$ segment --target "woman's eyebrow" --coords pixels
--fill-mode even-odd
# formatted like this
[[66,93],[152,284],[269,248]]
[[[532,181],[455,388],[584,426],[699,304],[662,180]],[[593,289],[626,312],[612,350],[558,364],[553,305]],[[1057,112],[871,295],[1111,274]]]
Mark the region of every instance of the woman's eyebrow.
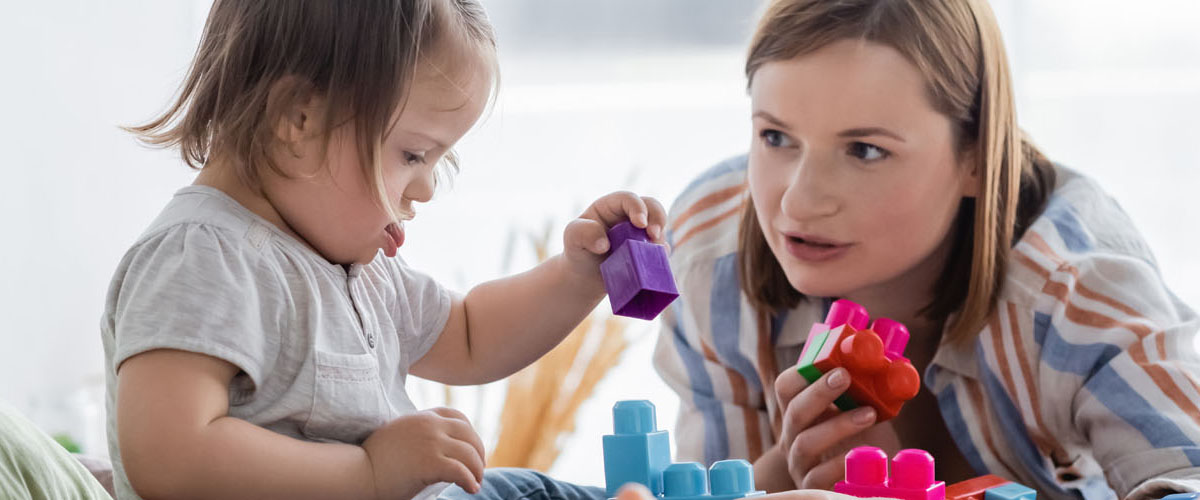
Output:
[[753,113],[752,117],[761,118],[778,127],[784,129],[790,129],[790,126],[781,120],[775,117],[769,113],[763,110],[758,110]]
[[839,133],[839,137],[846,138],[859,138],[880,135],[891,138],[900,142],[906,142],[904,138],[897,134],[885,128],[879,127],[865,127],[863,128],[859,128],[849,129]]

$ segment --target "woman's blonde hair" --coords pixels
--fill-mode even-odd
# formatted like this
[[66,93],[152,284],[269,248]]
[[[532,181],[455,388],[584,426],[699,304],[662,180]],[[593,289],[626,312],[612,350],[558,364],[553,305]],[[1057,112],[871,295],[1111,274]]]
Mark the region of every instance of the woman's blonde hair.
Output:
[[[1040,212],[1054,184],[1053,166],[1023,135],[1017,125],[1011,78],[999,28],[990,7],[982,0],[776,0],[770,3],[753,37],[744,70],[749,81],[765,63],[793,59],[843,39],[858,39],[889,46],[904,55],[924,76],[928,97],[933,107],[952,121],[960,154],[973,159],[980,183],[979,196],[963,199],[954,228],[951,256],[936,283],[935,298],[920,313],[939,322],[958,311],[948,337],[961,341],[979,330],[992,312],[1001,287],[1011,246]],[[743,289],[758,310],[773,313],[794,308],[804,297],[790,285],[764,238],[752,200],[748,199],[740,222],[739,243]]]
[[[356,147],[365,176],[383,208],[395,219],[397,210],[387,200],[380,162],[382,142],[390,129],[393,110],[404,105],[417,65],[434,50],[456,48],[481,51],[494,64],[495,39],[492,27],[477,0],[366,0],[344,1],[316,0],[216,0],[211,8],[198,49],[176,100],[162,115],[141,126],[125,127],[147,145],[163,147],[178,146],[185,163],[197,170],[214,158],[230,161],[242,182],[253,188],[260,186],[263,167],[285,176],[269,155],[277,143],[275,126],[286,112],[314,94],[324,98],[326,109],[320,127],[325,151],[335,127],[352,121],[357,136]],[[445,156],[450,168],[458,166],[452,151]],[[274,89],[279,82],[289,82],[281,89]]]

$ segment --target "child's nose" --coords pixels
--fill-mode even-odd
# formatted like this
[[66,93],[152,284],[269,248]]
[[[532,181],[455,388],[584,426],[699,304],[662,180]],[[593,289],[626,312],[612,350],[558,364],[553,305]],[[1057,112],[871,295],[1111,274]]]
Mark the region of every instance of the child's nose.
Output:
[[431,200],[435,189],[435,166],[429,166],[431,167],[419,169],[419,173],[415,174],[408,184],[403,194],[405,198],[417,202],[424,203]]
[[835,193],[833,165],[819,160],[810,154],[804,154],[797,160],[789,183],[781,199],[781,209],[784,215],[794,220],[804,220],[828,216],[837,212],[839,206]]

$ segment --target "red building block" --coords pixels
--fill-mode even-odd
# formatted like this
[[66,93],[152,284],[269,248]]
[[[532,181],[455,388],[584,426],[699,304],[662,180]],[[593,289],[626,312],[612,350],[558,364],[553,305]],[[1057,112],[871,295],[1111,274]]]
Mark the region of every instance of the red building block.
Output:
[[845,367],[851,376],[851,383],[847,393],[856,404],[873,406],[877,412],[877,421],[884,421],[895,417],[904,403],[916,395],[920,387],[920,376],[906,357],[888,358],[882,338],[872,330],[857,330],[851,325],[843,325],[830,332],[824,344],[813,360],[812,366],[821,373],[828,373],[838,367]]
[[927,451],[916,449],[908,449],[899,451],[892,460],[889,475],[887,455],[882,449],[874,447],[859,447],[850,451],[846,456],[846,479],[837,483],[834,488],[835,492],[863,498],[883,497],[904,500],[946,500],[946,487],[944,482],[934,480],[934,459]]
[[884,421],[895,417],[904,403],[916,395],[920,387],[920,377],[903,353],[909,338],[908,330],[900,323],[886,318],[879,318],[868,329],[869,315],[863,306],[844,299],[833,302],[824,322],[814,324],[802,351],[797,370],[809,383],[813,383],[824,374],[840,366],[845,367],[851,375],[851,387],[834,402],[843,412],[865,404],[874,407],[877,412],[877,421]]
[[948,486],[945,491],[946,500],[984,500],[986,490],[1009,483],[1011,482],[1000,477],[991,474],[964,481]]

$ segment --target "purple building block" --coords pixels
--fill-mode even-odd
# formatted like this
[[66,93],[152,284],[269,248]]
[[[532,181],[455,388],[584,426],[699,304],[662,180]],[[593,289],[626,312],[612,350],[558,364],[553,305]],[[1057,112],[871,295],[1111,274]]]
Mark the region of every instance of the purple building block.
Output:
[[610,252],[600,267],[605,286],[614,314],[648,320],[654,318],[679,296],[670,268],[665,248],[651,242],[645,230],[637,227],[628,222],[623,222],[611,228],[607,233],[610,244]]

